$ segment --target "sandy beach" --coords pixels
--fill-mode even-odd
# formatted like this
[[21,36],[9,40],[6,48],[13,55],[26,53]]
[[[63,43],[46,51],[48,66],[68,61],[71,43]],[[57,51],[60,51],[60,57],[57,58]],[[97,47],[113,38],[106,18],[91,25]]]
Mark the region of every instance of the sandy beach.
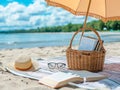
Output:
[[[16,57],[20,55],[21,54],[25,55],[29,55],[30,57],[37,58],[41,58],[46,59],[47,57],[47,59],[55,57],[65,56],[66,51],[67,47],[65,46],[63,47],[47,47],[41,48],[35,47],[37,48],[32,48],[16,49],[12,49],[0,50],[0,62],[2,62],[4,64],[8,63],[16,59]],[[24,78],[19,76],[16,76],[8,72],[0,72],[0,90],[11,90],[9,89],[14,90],[52,90],[52,89],[46,86],[39,84],[38,81],[29,79],[28,78]],[[104,44],[106,51],[106,57],[119,56],[120,56],[120,42],[116,42],[112,43],[106,43]],[[60,88],[60,90],[71,90],[74,88],[68,87],[62,87],[64,88]],[[76,88],[74,89],[76,90],[80,90],[82,89]],[[108,90],[107,88],[106,90]]]

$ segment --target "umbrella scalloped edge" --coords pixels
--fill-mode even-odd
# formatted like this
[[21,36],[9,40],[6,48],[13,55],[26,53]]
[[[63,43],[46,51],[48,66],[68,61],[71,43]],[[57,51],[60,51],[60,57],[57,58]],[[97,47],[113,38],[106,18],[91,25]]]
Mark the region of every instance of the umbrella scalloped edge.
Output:
[[[68,7],[61,4],[57,3],[47,0],[46,0],[48,5],[57,7],[61,7],[75,15],[79,15],[77,16],[82,15],[86,15],[86,12],[78,12],[76,9],[76,11]],[[116,21],[120,20],[120,16],[108,17],[107,18],[99,15],[98,14],[94,14],[90,12],[89,13],[88,15],[95,18],[102,20],[103,22],[112,21]]]

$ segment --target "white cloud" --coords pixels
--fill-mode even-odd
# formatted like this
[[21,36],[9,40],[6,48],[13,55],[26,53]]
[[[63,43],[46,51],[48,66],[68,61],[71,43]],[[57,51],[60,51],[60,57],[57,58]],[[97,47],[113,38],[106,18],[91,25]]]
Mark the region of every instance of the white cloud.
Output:
[[[42,27],[46,26],[59,25],[63,25],[71,22],[74,23],[83,23],[84,19],[84,17],[82,16],[75,16],[67,11],[60,8],[49,6],[48,7],[45,1],[46,0],[33,0],[35,1],[31,4],[27,6],[26,6],[22,4],[20,4],[17,2],[12,1],[13,0],[8,0],[13,2],[11,2],[8,5],[4,7],[5,6],[0,5],[0,26],[1,30],[4,29],[14,29],[29,28]],[[88,20],[92,20],[91,18]]]
[[9,3],[4,9],[4,12],[7,13],[11,14],[15,13],[19,13],[24,11],[26,7],[25,6],[20,4],[17,2],[11,2],[13,3]]
[[0,11],[1,13],[4,9],[4,7],[0,5]]

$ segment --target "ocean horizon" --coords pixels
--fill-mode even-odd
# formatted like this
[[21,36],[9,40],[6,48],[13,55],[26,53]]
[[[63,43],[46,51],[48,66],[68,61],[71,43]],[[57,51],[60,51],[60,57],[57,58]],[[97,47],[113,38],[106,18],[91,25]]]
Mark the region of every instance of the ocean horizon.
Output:
[[[1,32],[0,37],[0,49],[8,49],[21,48],[25,48],[40,47],[58,46],[69,46],[70,41],[74,33],[74,32],[67,33],[61,32],[63,33],[14,33],[10,34],[12,33],[2,34]],[[120,42],[120,32],[99,32],[99,34],[102,40],[104,40],[104,43],[119,42]],[[79,36],[80,38],[79,33],[75,38],[73,44],[73,45],[77,45],[79,42]],[[88,32],[84,35],[95,36],[93,33],[89,32]]]

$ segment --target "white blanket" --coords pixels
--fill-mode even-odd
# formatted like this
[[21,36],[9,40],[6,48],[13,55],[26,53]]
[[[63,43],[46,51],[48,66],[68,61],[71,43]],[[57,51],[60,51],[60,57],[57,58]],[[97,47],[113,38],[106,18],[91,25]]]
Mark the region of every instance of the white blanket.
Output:
[[[29,71],[30,72],[26,71],[28,72],[23,71],[19,71],[15,70],[17,71],[11,70],[11,69],[7,67],[6,69],[13,74],[18,75],[24,77],[30,78],[33,79],[38,80],[44,76],[51,75],[49,74],[55,73],[50,71],[49,72],[48,64],[47,66],[48,62],[59,62],[66,63],[66,57],[57,57],[59,58],[55,58],[44,60],[40,60],[38,59],[39,64],[41,69],[38,70],[33,72]],[[120,63],[120,56],[116,57],[115,56],[107,58],[106,57],[105,62],[106,64],[113,63]],[[119,86],[113,89],[106,89],[109,90],[120,90],[120,86],[116,85]],[[96,84],[98,84],[102,86],[100,87],[104,86],[105,87],[104,85],[99,83],[98,81]],[[95,85],[95,83],[96,82],[92,83],[94,84],[90,83],[91,85]],[[104,89],[100,89],[98,90],[102,90]],[[107,82],[106,80],[105,82]]]
[[105,63],[107,64],[114,63],[120,63],[120,56],[114,56],[110,57],[106,57],[105,59]]

